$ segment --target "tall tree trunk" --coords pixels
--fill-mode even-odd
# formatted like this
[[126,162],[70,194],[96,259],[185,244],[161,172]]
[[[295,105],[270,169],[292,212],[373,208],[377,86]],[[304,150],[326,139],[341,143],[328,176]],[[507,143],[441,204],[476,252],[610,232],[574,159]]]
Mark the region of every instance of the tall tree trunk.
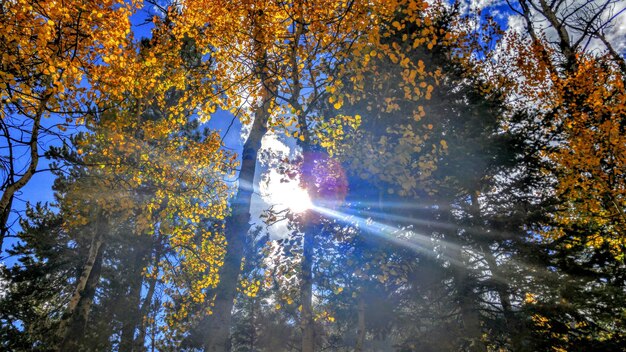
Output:
[[313,226],[309,225],[304,227],[303,242],[303,255],[301,265],[302,272],[301,277],[301,292],[300,296],[302,308],[301,315],[301,327],[302,333],[301,352],[313,352],[315,343],[314,336],[314,324],[312,302],[312,268],[314,249],[314,239]]
[[120,351],[134,351],[134,341],[135,331],[139,326],[141,318],[140,312],[138,307],[140,300],[141,290],[143,281],[141,277],[141,272],[139,272],[140,278],[133,278],[133,282],[130,284],[128,298],[127,302],[128,308],[122,327],[120,342]]
[[[300,71],[297,56],[297,51],[301,37],[305,32],[302,7],[300,3],[296,1],[295,10],[297,18],[293,40],[291,44],[291,51],[289,57],[289,61],[291,68],[291,98],[289,102],[293,109],[298,112],[298,123],[303,140],[299,141],[303,153],[302,182],[313,204],[316,198],[315,181],[312,174],[314,163],[312,153],[312,142],[308,125],[307,116],[310,106],[305,110],[299,101],[302,88],[300,80]],[[301,265],[300,297],[302,309],[300,322],[302,335],[301,346],[301,352],[313,352],[315,347],[315,331],[312,302],[313,295],[312,290],[312,268],[314,259],[315,237],[315,227],[313,223],[313,210],[307,210],[301,218],[303,237],[303,255]]]
[[261,141],[267,130],[267,123],[269,116],[268,111],[272,97],[267,91],[262,97],[262,104],[256,109],[254,121],[248,138],[243,147],[242,158],[237,195],[232,203],[232,214],[227,218],[225,236],[227,241],[226,252],[223,265],[220,269],[219,275],[220,281],[216,291],[213,313],[202,325],[206,326],[204,347],[206,352],[217,352],[228,351],[230,347],[229,336],[233,305],[244,252],[245,238],[250,228],[250,212],[251,200],[254,188],[254,178],[258,153],[261,146]]
[[85,329],[94,295],[100,279],[104,249],[102,224],[99,224],[90,246],[88,259],[83,267],[82,273],[78,280],[76,288],[72,296],[63,320],[60,325],[59,334],[61,341],[56,351],[76,351],[79,347],[80,341],[84,336]]
[[159,268],[159,262],[161,259],[163,249],[163,245],[161,236],[158,236],[154,243],[156,247],[153,259],[153,269],[155,274],[150,277],[148,281],[148,289],[140,308],[140,317],[141,319],[139,327],[139,333],[137,338],[134,342],[134,347],[136,351],[145,351],[145,339],[146,337],[148,317],[156,288]]
[[269,75],[267,64],[267,51],[262,24],[264,15],[262,10],[255,11],[250,14],[253,28],[254,55],[255,69],[261,85],[259,103],[254,112],[254,120],[248,137],[243,146],[237,193],[231,204],[232,213],[227,219],[225,224],[226,252],[223,264],[219,272],[219,282],[216,292],[212,311],[212,315],[203,320],[200,324],[204,340],[203,344],[206,352],[224,352],[230,350],[230,328],[232,317],[232,312],[246,241],[246,237],[250,228],[250,211],[252,195],[254,191],[254,179],[258,155],[262,140],[268,130],[269,111],[274,98],[272,90],[273,82]]
[[251,351],[257,351],[257,316],[261,313],[260,300],[258,297],[254,297],[252,302],[251,323]]
[[[314,258],[315,238],[316,227],[313,223],[314,219],[313,209],[308,209],[302,216],[300,220],[302,225],[303,239],[303,252],[301,264],[300,298],[302,307],[300,324],[302,333],[301,348],[301,352],[313,352],[315,348],[315,337],[312,300],[313,299],[312,284],[313,278],[312,271]],[[301,144],[303,155],[303,169],[302,174],[303,184],[313,204],[315,204],[317,193],[315,189],[315,181],[313,173],[314,163],[312,152],[311,140],[305,115],[299,115],[300,130],[304,139]],[[295,102],[295,106],[297,110],[300,106]]]
[[141,298],[141,291],[143,283],[143,270],[146,264],[146,256],[151,248],[147,247],[145,239],[150,239],[142,236],[136,244],[135,258],[130,276],[129,290],[127,298],[127,311],[122,326],[120,345],[120,351],[134,351],[134,338],[136,329],[139,327],[142,316],[139,305]]
[[139,328],[139,333],[137,338],[134,343],[135,349],[137,351],[145,351],[145,341],[147,329],[147,325],[148,315],[150,312],[150,308],[154,295],[156,287],[157,279],[156,277],[151,277],[148,284],[148,290],[141,306],[141,320]]
[[365,317],[365,302],[362,293],[359,297],[357,309],[357,338],[355,346],[355,352],[361,352],[363,351],[366,334]]

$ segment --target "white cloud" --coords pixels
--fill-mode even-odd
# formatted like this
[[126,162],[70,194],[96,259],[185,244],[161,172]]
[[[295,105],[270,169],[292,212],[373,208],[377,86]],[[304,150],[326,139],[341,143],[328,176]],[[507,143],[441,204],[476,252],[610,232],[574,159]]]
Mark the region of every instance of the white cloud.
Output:
[[284,156],[289,156],[291,153],[291,148],[284,143],[279,139],[277,134],[266,134],[262,140],[261,151],[270,151],[279,155]]
[[520,34],[525,33],[526,29],[526,22],[524,18],[522,16],[518,15],[512,15],[508,17],[507,22],[507,27],[509,31]]

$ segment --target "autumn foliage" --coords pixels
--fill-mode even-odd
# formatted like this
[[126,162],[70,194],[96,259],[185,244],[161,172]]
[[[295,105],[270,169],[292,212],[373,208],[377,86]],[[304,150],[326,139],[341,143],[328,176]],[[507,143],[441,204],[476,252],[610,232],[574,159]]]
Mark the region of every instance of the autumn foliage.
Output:
[[[626,121],[626,63],[606,33],[620,16],[618,1],[584,2],[573,8],[568,0],[519,0],[478,11],[459,2],[411,0],[224,1],[220,0],[174,1],[15,1],[0,2],[0,156],[1,184],[0,349],[23,351],[182,351],[529,351],[620,350],[626,340]],[[281,199],[307,195],[306,208],[272,203],[260,190],[287,183],[304,191]],[[30,203],[24,192],[38,186],[37,174],[54,176],[54,203]]]

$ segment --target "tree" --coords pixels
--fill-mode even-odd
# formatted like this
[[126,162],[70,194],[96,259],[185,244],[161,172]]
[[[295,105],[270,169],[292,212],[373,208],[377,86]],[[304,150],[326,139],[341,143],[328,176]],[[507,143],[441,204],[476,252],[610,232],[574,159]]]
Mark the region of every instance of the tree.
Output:
[[[226,223],[227,248],[224,266],[220,270],[221,283],[216,293],[212,316],[206,323],[204,343],[206,350],[223,350],[227,348],[229,322],[243,253],[244,239],[248,230],[250,202],[254,181],[254,172],[261,140],[267,131],[297,123],[305,125],[312,122],[304,120],[312,111],[316,103],[326,95],[323,87],[328,86],[329,74],[333,72],[346,54],[342,49],[349,48],[354,36],[358,36],[368,25],[368,6],[365,2],[339,1],[320,2],[313,4],[253,1],[238,5],[215,3],[198,3],[191,7],[186,7],[180,17],[180,23],[184,28],[202,29],[194,39],[198,47],[209,48],[221,75],[217,79],[224,87],[228,100],[222,107],[231,111],[242,111],[244,122],[250,115],[254,120],[242,153],[242,164],[239,174],[239,187],[232,203],[232,213]],[[251,96],[247,99],[254,106],[249,109],[239,109],[242,90]],[[232,23],[241,23],[242,32],[231,33]],[[297,138],[305,138],[300,130]],[[204,27],[205,23],[211,23],[210,27]],[[202,16],[210,14],[211,18]]]
[[[40,205],[27,209],[27,216],[21,223],[22,230],[19,234],[22,243],[7,250],[10,255],[18,257],[21,264],[8,268],[3,266],[2,279],[9,282],[3,293],[1,322],[2,348],[9,350],[21,351],[34,350],[49,351],[54,342],[58,324],[66,297],[72,292],[66,283],[77,276],[76,268],[80,265],[80,260],[85,254],[84,241],[73,236],[62,228],[63,217]],[[78,239],[78,245],[73,247],[66,246],[71,238]]]
[[[6,145],[2,157],[2,196],[0,200],[0,246],[8,230],[8,220],[16,193],[25,186],[37,171],[43,134],[58,136],[63,133],[54,131],[58,127],[62,132],[68,123],[79,122],[88,111],[88,93],[82,82],[84,75],[89,79],[91,70],[119,53],[130,30],[129,14],[132,8],[126,1],[109,1],[85,4],[81,1],[72,1],[61,6],[33,1],[16,1],[2,3],[0,10],[1,49],[3,53],[0,65],[0,99],[2,106],[0,118],[2,137]],[[47,127],[43,120],[54,115],[67,120],[56,127]],[[28,154],[28,160],[21,159],[21,154]]]
[[[563,7],[566,2],[520,1],[518,11],[525,19],[529,41],[517,37],[514,43],[529,55],[526,63],[519,62],[516,69],[524,78],[525,86],[512,90],[523,97],[533,96],[535,107],[521,106],[535,115],[542,125],[541,136],[551,144],[543,152],[549,163],[544,172],[554,178],[553,191],[557,201],[543,227],[537,231],[543,235],[549,249],[546,257],[562,284],[538,286],[536,295],[529,306],[534,322],[535,342],[542,346],[546,343],[561,349],[580,348],[613,349],[623,341],[623,327],[613,324],[615,316],[623,313],[623,306],[607,300],[606,293],[615,298],[622,295],[624,284],[622,277],[623,257],[623,179],[621,170],[623,157],[623,61],[604,35],[621,11],[615,11],[617,3],[610,1],[584,3],[576,7]],[[548,29],[556,34],[542,33],[538,24],[539,17],[547,19]],[[526,64],[531,63],[540,69],[530,73]],[[601,52],[595,54],[590,48],[592,44],[599,46]],[[595,313],[581,315],[582,311]],[[546,335],[553,337],[546,341]],[[552,297],[560,297],[556,302]]]
[[[411,251],[392,250],[400,256],[399,265],[388,265],[388,272],[380,274],[383,285],[394,276],[424,279],[435,272],[438,276],[436,282],[421,288],[420,281],[408,281],[391,293],[401,295],[403,304],[396,312],[415,324],[399,328],[406,340],[401,342],[405,349],[424,348],[441,349],[441,339],[430,339],[435,333],[444,333],[453,348],[485,350],[488,346],[510,346],[513,338],[485,341],[483,333],[488,329],[520,325],[513,312],[522,292],[512,290],[506,277],[522,279],[524,265],[514,261],[527,253],[525,248],[531,245],[525,229],[532,222],[543,199],[534,195],[533,183],[540,179],[540,160],[537,146],[526,142],[528,130],[506,129],[507,124],[516,124],[527,116],[507,109],[501,88],[486,78],[476,66],[484,64],[475,52],[490,37],[475,37],[476,33],[469,32],[455,11],[435,6],[420,14],[406,10],[415,3],[409,3],[383,24],[381,49],[367,54],[370,67],[377,75],[366,76],[347,91],[353,97],[345,112],[363,116],[359,130],[347,135],[345,144],[336,148],[351,176],[350,189],[365,196],[361,201],[372,206],[358,223],[364,236],[377,235]],[[425,301],[448,302],[441,311],[428,310],[421,305],[428,304],[408,297],[426,297]],[[338,140],[337,135],[322,135],[322,141],[328,145]],[[445,298],[429,296],[433,292],[445,292]],[[482,53],[483,60],[490,60],[488,54]]]

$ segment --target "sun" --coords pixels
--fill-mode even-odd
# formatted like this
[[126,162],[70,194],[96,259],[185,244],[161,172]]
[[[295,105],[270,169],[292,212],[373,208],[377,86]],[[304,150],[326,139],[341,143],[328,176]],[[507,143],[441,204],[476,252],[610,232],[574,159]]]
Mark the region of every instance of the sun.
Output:
[[273,191],[271,198],[274,202],[287,208],[296,213],[301,213],[311,208],[312,204],[311,200],[306,190],[293,183],[283,183],[284,187],[276,187],[277,189]]
[[271,170],[269,177],[269,181],[262,188],[262,197],[265,202],[271,205],[276,205],[282,208],[286,208],[295,213],[301,213],[313,207],[313,205],[307,191],[299,186],[299,182],[296,180],[289,182],[280,182],[281,176]]

